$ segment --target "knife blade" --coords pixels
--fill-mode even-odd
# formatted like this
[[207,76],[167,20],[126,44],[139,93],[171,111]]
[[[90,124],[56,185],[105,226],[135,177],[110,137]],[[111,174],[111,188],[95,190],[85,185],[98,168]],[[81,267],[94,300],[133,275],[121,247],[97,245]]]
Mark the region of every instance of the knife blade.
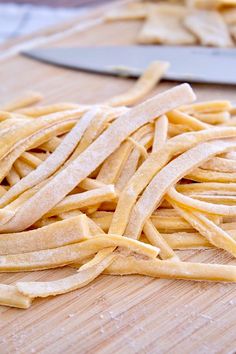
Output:
[[104,74],[137,77],[141,75],[150,62],[155,60],[166,61],[170,62],[170,67],[164,77],[167,80],[195,82],[236,85],[236,49],[228,48],[219,48],[193,47],[187,46],[183,47],[177,46],[139,46],[105,46],[91,47],[41,48],[28,51],[21,53],[27,56],[47,63],[68,68]]

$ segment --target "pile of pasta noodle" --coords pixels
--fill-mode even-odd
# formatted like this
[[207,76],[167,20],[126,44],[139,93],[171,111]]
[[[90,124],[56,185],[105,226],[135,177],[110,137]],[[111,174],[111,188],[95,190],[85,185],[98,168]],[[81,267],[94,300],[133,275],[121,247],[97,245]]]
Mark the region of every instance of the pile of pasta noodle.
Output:
[[0,284],[0,304],[24,308],[28,308],[34,298],[61,294],[83,287],[102,273],[118,275],[137,274],[160,278],[165,278],[236,282],[236,267],[232,265],[210,264],[187,262],[180,260],[181,253],[175,250],[201,248],[216,248],[224,250],[236,257],[236,118],[232,115],[236,112],[228,100],[193,103],[195,96],[189,84],[181,84],[132,107],[133,103],[142,98],[160,79],[167,67],[167,63],[154,62],[128,92],[97,105],[85,105],[66,103],[31,106],[42,98],[39,94],[30,93],[1,107],[0,120],[0,272],[22,272],[63,267],[69,265],[75,268],[73,275],[54,281],[17,282],[11,285]]
[[236,0],[206,0],[164,1],[159,1],[133,1],[114,8],[106,14],[107,21],[134,20],[144,20],[144,23],[136,38],[137,42],[143,44],[191,45],[197,45],[219,47],[230,47],[235,46],[236,38]]

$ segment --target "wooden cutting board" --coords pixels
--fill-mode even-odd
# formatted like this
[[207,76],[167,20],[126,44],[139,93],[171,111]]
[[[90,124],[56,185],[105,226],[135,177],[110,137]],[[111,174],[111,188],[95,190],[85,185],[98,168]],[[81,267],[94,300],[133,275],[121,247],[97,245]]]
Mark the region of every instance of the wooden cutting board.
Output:
[[[120,277],[110,276],[100,276],[95,282],[81,289],[58,297],[36,300],[29,310],[12,309],[0,306],[0,354],[11,353],[54,353],[90,353],[158,353],[178,353],[182,354],[195,353],[233,353],[236,349],[235,321],[236,315],[235,284],[225,284],[171,280],[162,280],[139,276]],[[37,62],[18,55],[2,63],[0,67],[1,78],[0,95],[1,100],[8,99],[28,89],[38,90],[45,95],[45,103],[64,101],[87,103],[100,102],[115,94],[121,93],[134,83],[131,79],[117,78],[73,71],[55,67]],[[103,23],[60,41],[55,45],[114,45],[135,43],[135,37],[142,24],[138,21],[128,22]],[[19,274],[9,273],[0,275],[0,282],[13,283],[19,280],[54,280],[73,273],[69,266],[62,269]],[[179,251],[180,259],[193,261],[227,263],[234,264],[233,258],[223,253],[208,250],[203,252],[199,251]],[[229,98],[235,101],[235,90],[231,87],[200,85],[193,85],[199,99]],[[161,91],[175,84],[164,82],[155,89]]]

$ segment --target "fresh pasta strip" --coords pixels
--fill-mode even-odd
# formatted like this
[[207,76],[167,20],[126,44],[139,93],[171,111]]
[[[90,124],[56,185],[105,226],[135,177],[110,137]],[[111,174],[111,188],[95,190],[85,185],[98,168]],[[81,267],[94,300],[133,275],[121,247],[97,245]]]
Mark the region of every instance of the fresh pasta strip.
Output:
[[128,222],[130,213],[139,195],[145,188],[156,173],[168,163],[172,157],[183,152],[201,142],[217,138],[227,137],[236,135],[236,130],[233,128],[214,128],[205,130],[196,132],[187,133],[169,140],[161,150],[156,153],[152,153],[147,160],[143,163],[130,180],[128,184],[120,194],[116,210],[113,217],[110,232],[117,234],[123,234]]
[[168,192],[168,196],[173,200],[180,204],[186,208],[191,208],[196,209],[200,211],[212,214],[223,215],[236,215],[236,205],[218,205],[211,203],[198,200],[182,194],[178,192],[172,187],[173,188],[170,188]]
[[[46,115],[58,112],[76,109],[82,106],[80,105],[72,103],[60,103],[58,104],[49,105],[45,106],[41,106],[26,108],[18,109],[17,112],[24,115],[25,116],[27,116],[35,118]],[[85,108],[89,109],[89,106],[83,106]]]
[[152,148],[152,152],[156,152],[163,146],[167,139],[168,127],[168,120],[166,116],[167,115],[163,115],[155,122],[154,139]]
[[220,155],[222,157],[228,159],[236,160],[236,152],[234,151],[229,151],[231,152],[227,152]]
[[91,121],[97,113],[97,109],[95,109],[86,113],[71,131],[70,131],[62,142],[54,152],[43,162],[39,165],[37,169],[32,172],[29,176],[23,179],[18,183],[14,189],[10,189],[4,196],[0,201],[0,205],[3,206],[10,201],[15,197],[26,190],[44,180],[52,174],[63,164],[73,151],[81,138],[86,128],[87,128]]
[[80,108],[75,110],[59,112],[46,116],[41,117],[36,120],[32,120],[26,123],[23,130],[21,126],[16,129],[12,129],[8,134],[1,138],[0,145],[0,157],[2,158],[12,151],[16,147],[26,139],[30,137],[34,134],[43,129],[47,128],[52,125],[68,119],[79,119],[85,110]]
[[202,235],[207,238],[208,241],[218,248],[223,249],[227,251],[235,257],[236,255],[236,241],[225,231],[211,221],[203,214],[197,211],[192,210],[190,211],[176,203],[176,201],[168,197],[167,199],[190,224]]
[[[177,215],[175,216],[166,216],[160,215],[160,216],[153,214],[150,219],[155,227],[159,232],[166,232],[171,230],[174,232],[188,230],[193,230],[192,226],[181,217]],[[111,212],[99,212],[101,211],[91,214],[91,216],[92,220],[101,228],[106,232],[108,231],[111,226],[112,218],[113,216]],[[217,224],[221,223],[221,218],[218,216],[214,215],[210,215],[209,218],[215,222]]]
[[80,187],[85,190],[89,190],[99,188],[104,187],[105,184],[102,182],[95,179],[90,178],[86,178],[79,184],[79,188]]
[[20,178],[22,178],[26,176],[33,171],[35,170],[25,162],[18,159],[17,159],[14,164],[14,167],[17,173],[19,174]]
[[201,249],[210,248],[214,247],[207,239],[198,233],[188,232],[178,232],[176,233],[172,233],[166,234],[168,233],[163,233],[162,236],[172,249],[176,250],[197,249]]
[[235,195],[236,193],[236,183],[226,183],[208,182],[204,182],[202,183],[198,183],[178,184],[176,187],[177,191],[186,194],[194,194],[194,193],[212,195]]
[[153,224],[151,220],[147,220],[144,226],[144,231],[145,235],[151,244],[159,248],[160,248],[160,254],[161,259],[170,259],[174,260],[179,261],[179,257],[177,256],[173,250],[162,236],[157,230],[155,226]]
[[196,168],[196,169],[187,175],[186,174],[186,178],[187,178],[194,181],[203,182],[221,182],[225,183],[230,182],[236,182],[236,172],[229,172],[231,173],[214,171],[205,170],[200,168]]
[[[141,156],[145,159],[149,156],[149,155],[146,148],[141,144],[132,138],[131,137],[127,139],[127,140],[131,142],[134,146],[135,147],[139,150]],[[150,141],[152,140],[152,136],[150,133],[149,137],[150,135]]]
[[153,9],[152,7],[150,10],[146,21],[138,37],[138,42],[146,44],[155,43],[160,43],[172,45],[185,44],[196,44],[196,37],[184,27],[183,22],[184,17],[186,16],[187,10],[184,6],[179,5],[163,4],[159,4]]
[[12,117],[12,113],[3,111],[0,111],[0,122],[4,121],[8,119],[11,119]]
[[42,162],[42,160],[36,156],[31,153],[26,151],[27,152],[25,152],[21,155],[19,159],[22,161],[26,162],[28,165],[34,168],[38,167]]
[[236,196],[223,196],[211,195],[203,194],[205,195],[197,194],[191,194],[191,198],[192,198],[204,201],[209,203],[220,204],[232,205],[236,205]]
[[1,160],[0,161],[0,180],[4,179],[11,167],[18,157],[28,149],[37,147],[41,143],[48,140],[52,136],[62,133],[66,132],[72,128],[78,121],[74,119],[69,119],[66,121],[57,123],[45,129],[43,129],[22,142],[19,146],[15,147],[12,151]]
[[227,26],[219,13],[215,11],[197,10],[192,10],[190,14],[184,19],[184,23],[187,29],[193,33],[199,40],[202,45],[206,45],[218,47],[231,47],[233,44]]
[[61,139],[58,137],[54,137],[52,138],[48,141],[45,142],[41,145],[38,147],[42,150],[45,150],[46,152],[50,152],[50,153],[54,151],[61,143]]
[[[19,231],[28,227],[38,220],[48,211],[60,201],[77,185],[101,164],[112,152],[116,150],[125,139],[137,129],[164,113],[187,101],[193,100],[194,96],[188,84],[184,84],[160,94],[145,102],[135,107],[117,119],[81,154],[65,168],[54,177],[19,209],[16,214],[9,223],[0,228],[1,231]],[[53,190],[53,194],[50,192]]]
[[130,257],[118,256],[106,270],[106,274],[120,275],[137,274],[160,278],[180,279],[212,281],[235,282],[236,280],[236,267],[228,265],[208,264],[185,262],[178,262],[167,260],[164,261],[156,259],[152,260],[144,260],[129,256]]
[[183,111],[189,114],[208,113],[217,113],[221,112],[230,111],[232,107],[231,103],[229,101],[225,100],[211,100],[213,101],[208,101],[196,103],[190,105],[186,105],[179,108],[179,110]]
[[75,243],[82,241],[88,238],[88,234],[84,233],[85,230],[84,223],[86,223],[87,217],[83,214],[72,218],[56,222],[47,226],[37,229],[17,233],[1,234],[0,239],[0,255],[18,254],[20,253],[31,252],[50,249],[59,247],[64,246],[68,244]]
[[[86,226],[88,226],[89,230],[88,234],[93,236],[101,234],[105,234],[103,230],[93,221],[90,217],[86,216]],[[59,215],[61,219],[65,220],[66,219],[80,215],[86,215],[81,212],[82,211],[77,210],[73,210],[73,211],[66,212]]]
[[165,192],[179,180],[183,177],[190,171],[211,157],[235,146],[235,142],[232,140],[218,140],[218,141],[203,143],[189,150],[173,160],[154,177],[134,207],[130,215],[129,221],[125,233],[137,239],[141,233],[144,224],[148,217],[150,217],[155,208],[158,207]]
[[152,258],[155,258],[159,252],[158,248],[141,242],[117,235],[99,235],[85,241],[56,248],[13,255],[0,256],[0,272],[4,272],[9,271],[9,272],[24,271],[55,268],[56,267],[61,267],[71,263],[78,262],[94,254],[100,250],[105,248],[122,246],[121,247],[128,247],[131,251],[139,253]]
[[89,191],[81,193],[70,195],[66,197],[59,203],[47,213],[45,215],[46,217],[50,217],[68,211],[82,208],[96,204],[97,202],[99,203],[113,199],[116,197],[116,193],[113,185],[108,185],[97,189],[93,189]]
[[226,126],[231,127],[229,126],[235,127],[236,125],[236,117],[234,116],[232,117],[231,118],[231,119],[223,123],[222,126]]
[[[95,109],[95,113],[86,128],[79,144],[68,161],[67,160],[67,164],[71,161],[72,161],[77,157],[96,139],[104,130],[109,122],[115,118],[118,112],[114,111],[107,111],[104,106],[99,109]],[[121,111],[122,113],[123,109],[123,107]]]
[[230,114],[227,110],[226,112],[208,113],[195,113],[194,116],[198,119],[208,124],[222,124],[228,122],[230,119]]
[[169,123],[168,128],[168,138],[171,138],[185,133],[191,131],[191,130],[188,126],[180,124],[175,124]]
[[29,198],[35,194],[37,190],[39,190],[41,186],[42,186],[44,182],[40,184],[31,189],[26,191],[20,195],[17,199],[14,200],[5,207],[1,209],[4,210],[11,211],[15,213],[23,203],[27,201],[28,199]]
[[20,177],[14,166],[12,166],[11,170],[9,172],[6,176],[6,179],[7,181],[10,186],[14,186],[16,184],[20,181]]
[[33,92],[27,92],[20,97],[17,98],[5,104],[1,105],[1,110],[10,111],[10,112],[22,108],[32,105],[41,101],[43,97],[42,96],[40,93],[35,92],[31,91]]
[[[106,184],[111,183],[115,183],[120,174],[123,167],[126,161],[134,146],[135,145],[132,140],[128,140],[123,143],[120,147],[109,156],[103,164],[97,176],[97,180]],[[134,133],[131,137],[136,140],[140,141],[143,137],[149,133],[152,133],[153,129],[149,124],[144,126]]]
[[21,292],[17,290],[16,286],[12,285],[0,284],[0,305],[8,306],[11,307],[15,307],[19,308],[26,309],[30,307],[32,301],[30,297],[27,296],[22,294]]
[[210,160],[204,163],[201,167],[201,169],[216,171],[222,172],[226,172],[230,173],[232,172],[236,172],[236,167],[235,160],[227,159],[219,157],[215,157]]
[[167,113],[168,120],[172,123],[177,124],[179,124],[187,126],[193,130],[197,130],[208,129],[209,127],[208,125],[203,122],[200,121],[196,118],[184,112],[182,112],[179,110],[174,110],[172,111]]
[[[115,185],[115,187],[118,192],[118,193],[123,189],[135,172],[137,170],[139,161],[141,156],[141,152],[139,148],[135,148],[131,153],[126,162],[120,174]],[[150,134],[144,136],[139,142],[140,145],[144,147],[150,140]]]
[[150,64],[141,76],[136,82],[133,87],[126,92],[122,94],[116,96],[112,98],[105,102],[107,104],[111,106],[120,106],[124,105],[128,106],[133,105],[138,102],[152,90],[155,86],[162,78],[169,66],[168,62],[155,61]]
[[0,196],[4,195],[5,194],[6,190],[4,186],[0,185]]
[[96,264],[92,266],[80,271],[76,274],[65,278],[54,281],[44,282],[17,282],[16,286],[19,292],[20,292],[25,296],[27,296],[31,298],[40,297],[54,296],[60,294],[66,293],[82,287],[88,284],[103,272],[112,262],[116,255],[115,254],[111,254]]

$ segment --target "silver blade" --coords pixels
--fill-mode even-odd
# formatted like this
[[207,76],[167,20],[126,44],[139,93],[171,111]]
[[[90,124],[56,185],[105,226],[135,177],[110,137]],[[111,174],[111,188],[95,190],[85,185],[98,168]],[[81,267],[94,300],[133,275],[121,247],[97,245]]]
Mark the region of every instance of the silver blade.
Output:
[[28,56],[45,62],[69,68],[113,75],[124,75],[136,77],[140,75],[151,61],[156,60],[166,61],[170,62],[170,67],[165,76],[166,80],[196,82],[230,84],[236,84],[236,49],[207,48],[203,47],[188,47],[166,46],[156,46],[127,46],[119,47],[115,46],[103,47],[87,47],[65,48],[45,48],[36,49],[22,53]]

